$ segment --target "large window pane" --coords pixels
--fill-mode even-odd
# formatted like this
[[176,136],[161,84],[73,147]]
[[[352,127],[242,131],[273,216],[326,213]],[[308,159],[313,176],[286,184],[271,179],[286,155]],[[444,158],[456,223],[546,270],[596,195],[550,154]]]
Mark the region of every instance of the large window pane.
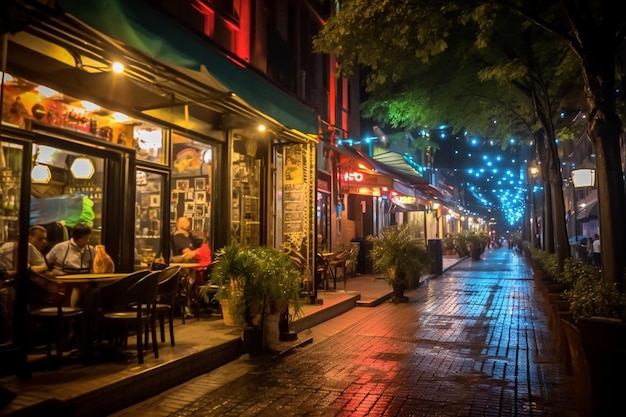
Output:
[[164,246],[162,238],[164,219],[167,214],[167,202],[163,200],[163,195],[165,176],[162,174],[142,170],[138,170],[136,177],[137,181],[135,209],[135,263],[149,263],[156,258],[165,257],[162,251]]
[[[212,224],[211,219],[212,195],[214,176],[213,146],[174,134],[172,136],[174,161],[172,169],[170,205],[170,228],[172,235],[176,232],[176,220],[182,217],[189,218],[190,231],[197,247],[204,241],[211,243]],[[172,252],[175,257],[181,254]]]
[[18,145],[0,142],[0,346],[11,344],[13,339],[13,313],[15,297],[15,272],[17,261],[14,257],[20,232],[18,226],[18,219],[23,147]]
[[55,244],[68,239],[74,226],[78,223],[84,223],[92,228],[90,245],[101,244],[102,228],[102,200],[104,192],[104,159],[90,155],[80,154],[61,148],[35,144],[33,148],[33,168],[31,174],[32,185],[31,190],[30,224],[42,224],[48,231],[48,244],[42,252],[47,253]]

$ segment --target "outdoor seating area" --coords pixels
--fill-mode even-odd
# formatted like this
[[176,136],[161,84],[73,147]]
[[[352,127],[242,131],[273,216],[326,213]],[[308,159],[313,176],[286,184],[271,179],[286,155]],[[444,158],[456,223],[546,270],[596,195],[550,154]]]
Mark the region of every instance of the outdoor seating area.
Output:
[[[192,305],[195,301],[190,293],[197,290],[196,279],[204,283],[205,271],[195,264],[155,265],[129,273],[75,274],[48,276],[31,272],[28,288],[28,313],[29,327],[28,362],[30,371],[57,369],[72,363],[90,364],[117,360],[121,358],[136,357],[135,361],[140,365],[145,361],[144,352],[151,350],[155,358],[159,358],[159,343],[166,343],[165,323],[168,322],[170,347],[175,345],[175,319],[180,316],[183,325]],[[73,291],[80,294],[75,300],[71,295]]]

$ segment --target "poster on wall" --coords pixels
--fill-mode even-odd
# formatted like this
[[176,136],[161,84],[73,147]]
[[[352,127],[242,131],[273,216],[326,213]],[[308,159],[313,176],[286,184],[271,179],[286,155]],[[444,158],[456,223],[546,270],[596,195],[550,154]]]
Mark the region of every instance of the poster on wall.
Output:
[[303,166],[302,149],[301,145],[293,145],[291,146],[287,146],[284,151],[285,155],[284,180],[284,184],[304,184],[304,179]]
[[305,198],[305,184],[286,184],[284,190],[283,206],[284,232],[287,233],[295,233],[303,231],[303,214],[302,205]]

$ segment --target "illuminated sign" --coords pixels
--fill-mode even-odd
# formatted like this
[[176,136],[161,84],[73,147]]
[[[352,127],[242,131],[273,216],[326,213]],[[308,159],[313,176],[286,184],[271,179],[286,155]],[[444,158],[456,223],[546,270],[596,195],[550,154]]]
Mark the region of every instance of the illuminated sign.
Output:
[[356,171],[352,172],[346,172],[342,174],[342,180],[344,184],[348,186],[361,187],[391,187],[393,183],[393,179],[389,176],[375,173],[371,173]]
[[397,203],[402,204],[415,204],[416,202],[416,197],[406,196],[394,196],[392,200]]

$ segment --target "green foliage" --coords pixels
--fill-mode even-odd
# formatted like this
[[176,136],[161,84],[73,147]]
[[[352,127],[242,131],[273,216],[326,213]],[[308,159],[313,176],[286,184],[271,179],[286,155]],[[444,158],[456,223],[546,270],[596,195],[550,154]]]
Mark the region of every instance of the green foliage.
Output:
[[401,225],[388,227],[382,230],[380,236],[369,235],[365,240],[373,246],[368,254],[369,258],[372,262],[372,266],[375,271],[383,273],[390,284],[397,282],[406,282],[407,276],[411,274],[418,274],[418,277],[430,264],[430,256],[424,244],[421,240],[415,239],[411,236],[408,225],[405,224]]
[[[262,314],[288,311],[290,303],[293,307],[295,316],[300,316],[302,312],[300,296],[301,280],[297,267],[287,254],[278,249],[266,247],[245,248],[237,244],[231,244],[219,250],[216,254],[217,260],[210,275],[210,283],[219,287],[215,297],[219,300],[227,299],[230,303],[230,311],[239,326],[252,325],[259,325]],[[208,289],[200,294],[206,297]]]
[[447,234],[442,243],[443,244],[443,248],[446,249],[450,250],[455,249],[455,239],[453,235],[451,234]]
[[581,276],[576,282],[574,286],[571,290],[566,290],[564,294],[565,298],[570,301],[570,309],[573,319],[576,320],[581,317],[600,316],[626,320],[626,294],[618,289],[617,284],[607,282],[602,279],[601,273],[598,269],[596,273]]

